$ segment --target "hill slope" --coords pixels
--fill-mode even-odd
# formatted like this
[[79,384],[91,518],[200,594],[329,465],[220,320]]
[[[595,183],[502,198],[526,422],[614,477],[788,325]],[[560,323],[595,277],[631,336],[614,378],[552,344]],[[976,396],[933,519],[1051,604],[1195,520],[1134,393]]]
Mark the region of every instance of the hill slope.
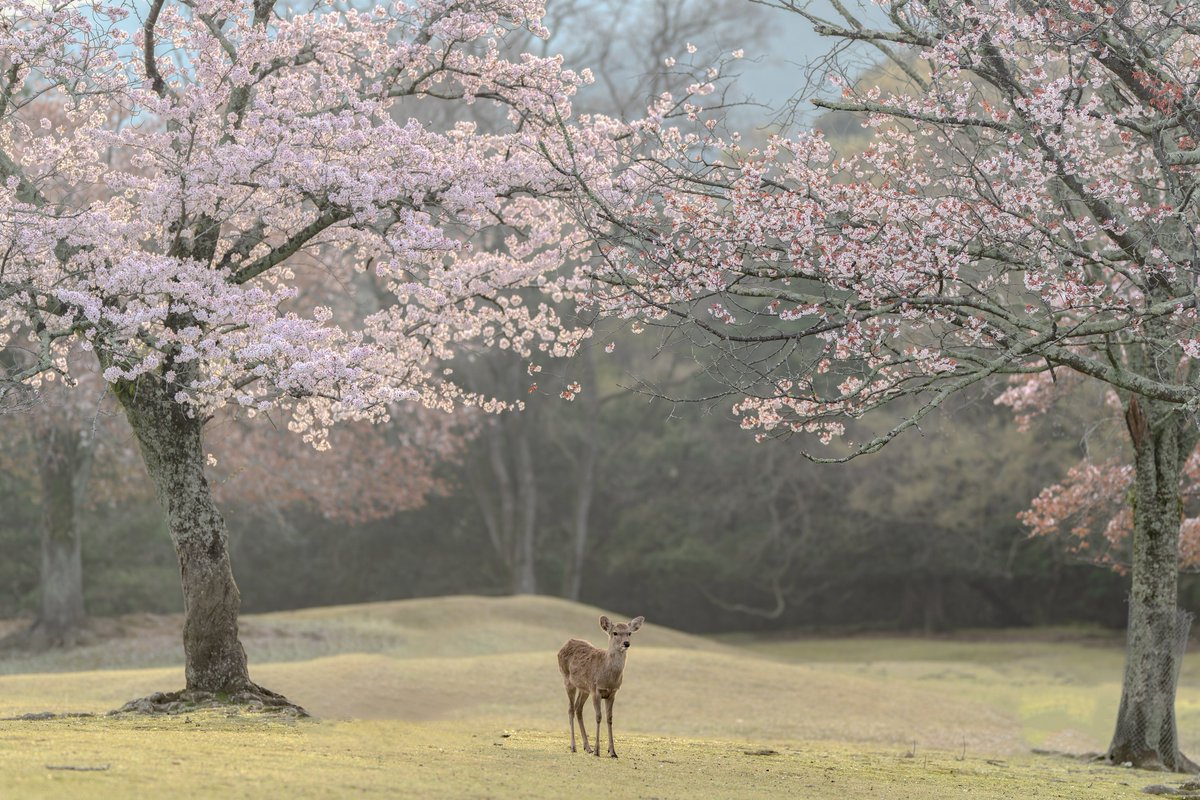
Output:
[[[554,654],[563,641],[572,636],[604,642],[597,620],[602,610],[546,597],[450,597],[314,609],[244,617],[243,630],[254,678],[327,719],[393,719],[409,721],[483,719],[498,725],[535,725],[567,734],[566,699]],[[865,677],[767,658],[752,652],[650,624],[635,636],[617,709],[621,730],[679,736],[710,736],[760,740],[827,739],[953,748],[968,740],[974,748],[1000,753],[1021,748],[1020,727],[1015,717],[985,704],[948,698],[931,685],[895,685]],[[5,672],[39,672],[0,676],[0,716],[40,711],[104,711],[131,697],[182,685],[178,634],[159,618],[128,618],[101,640],[74,651],[6,662]],[[75,673],[51,674],[54,669],[81,669]]]

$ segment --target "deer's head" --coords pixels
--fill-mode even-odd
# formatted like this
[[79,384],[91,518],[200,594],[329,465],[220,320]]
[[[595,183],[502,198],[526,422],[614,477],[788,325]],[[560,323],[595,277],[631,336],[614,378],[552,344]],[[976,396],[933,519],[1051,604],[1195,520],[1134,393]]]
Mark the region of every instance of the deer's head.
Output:
[[622,652],[629,648],[631,635],[641,627],[645,617],[639,616],[626,623],[613,623],[607,616],[601,615],[600,620],[600,626],[609,636],[609,652]]

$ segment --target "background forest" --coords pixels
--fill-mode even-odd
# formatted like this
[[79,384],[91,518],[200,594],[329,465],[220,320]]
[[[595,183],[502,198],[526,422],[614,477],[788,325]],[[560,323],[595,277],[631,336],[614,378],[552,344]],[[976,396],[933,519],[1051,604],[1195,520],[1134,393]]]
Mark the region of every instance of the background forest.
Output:
[[[525,362],[501,351],[470,355],[457,369],[501,396],[525,396],[526,412],[449,421],[401,415],[385,426],[336,434],[326,454],[261,424],[253,434],[236,418],[214,422],[212,472],[229,526],[245,612],[455,593],[557,595],[605,607],[636,608],[662,624],[694,631],[809,627],[939,630],[962,627],[1094,622],[1115,628],[1124,625],[1126,579],[1067,542],[1033,537],[1018,517],[1042,488],[1061,479],[1080,458],[1118,448],[1122,423],[1101,397],[1076,397],[1070,408],[1020,431],[1011,410],[993,403],[1006,386],[1000,381],[960,399],[883,453],[835,467],[811,464],[787,439],[759,442],[736,425],[727,399],[676,404],[667,397],[704,397],[718,392],[686,340],[614,327],[598,331],[579,358],[559,364],[559,375],[529,375]],[[0,616],[37,615],[47,528],[76,543],[84,606],[90,615],[181,610],[176,559],[129,429],[99,389],[68,401],[47,384],[34,411],[0,417]],[[628,116],[663,88],[663,64],[679,41],[697,41],[706,53],[757,43],[763,55],[746,63],[764,97],[730,97],[736,119],[758,121],[763,135],[784,120],[771,109],[802,88],[789,83],[808,43],[737,2],[562,2],[549,3],[551,41],[514,41],[513,48],[567,53],[569,63],[590,64],[603,78],[582,97],[581,108]],[[841,147],[852,150],[862,129],[850,114],[829,114],[815,122]],[[1200,593],[1200,583],[1185,576],[1181,585],[1185,607]],[[721,41],[722,27],[736,31],[736,40]],[[369,299],[372,286],[353,288]]]
[[[1019,431],[1010,411],[992,403],[1000,385],[961,402],[898,446],[845,465],[812,465],[786,439],[757,442],[734,424],[726,404],[672,403],[637,390],[652,376],[658,391],[702,395],[704,382],[689,353],[664,346],[652,333],[620,334],[598,342],[571,374],[586,386],[571,403],[535,389],[525,413],[476,419],[452,453],[423,472],[396,453],[397,432],[385,428],[361,437],[334,439],[332,451],[317,454],[295,437],[254,435],[255,459],[215,460],[247,612],[452,593],[558,595],[602,606],[636,607],[670,626],[699,631],[806,626],[937,630],[967,626],[1005,626],[1088,621],[1119,628],[1124,620],[1125,579],[1051,539],[1033,538],[1017,517],[1042,487],[1061,478],[1085,448],[1103,447],[1109,412],[1100,402],[1075,404],[1095,419],[1058,415]],[[101,409],[73,420],[96,452],[76,516],[82,551],[84,601],[90,615],[179,611],[176,560],[127,432]],[[35,414],[2,418],[6,458],[0,480],[0,546],[0,616],[31,614],[37,609],[40,529],[49,504],[62,503],[51,484],[54,472],[32,466],[54,455],[50,437],[33,446],[34,435],[72,416],[53,406]],[[371,508],[324,502],[320,484],[348,486],[364,480],[391,497]],[[275,504],[244,490],[269,479],[288,485]],[[214,439],[220,443],[238,434],[230,421]],[[1200,589],[1185,576],[1185,603]],[[604,341],[616,341],[613,355],[601,351]],[[654,363],[653,376],[631,365]]]

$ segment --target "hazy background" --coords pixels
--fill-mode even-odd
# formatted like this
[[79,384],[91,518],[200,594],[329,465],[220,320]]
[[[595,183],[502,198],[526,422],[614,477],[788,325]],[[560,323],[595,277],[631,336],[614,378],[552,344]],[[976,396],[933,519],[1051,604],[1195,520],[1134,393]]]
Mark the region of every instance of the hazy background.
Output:
[[[1016,517],[1043,486],[1060,479],[1084,451],[1105,450],[1116,422],[1100,397],[1079,399],[1070,414],[1052,414],[1019,432],[1009,410],[993,405],[1002,383],[960,399],[921,431],[908,434],[882,453],[841,467],[806,462],[796,441],[755,442],[732,418],[729,400],[683,404],[652,396],[703,397],[713,391],[688,344],[611,324],[601,327],[582,356],[531,376],[524,363],[499,353],[470,355],[454,366],[477,386],[528,401],[525,414],[446,421],[401,411],[389,425],[335,435],[333,452],[318,455],[284,432],[286,421],[217,420],[210,429],[214,478],[231,530],[233,562],[246,612],[431,595],[533,593],[568,597],[692,631],[809,627],[925,630],[1077,622],[1123,626],[1125,580],[1070,553],[1062,542],[1031,539]],[[130,435],[98,390],[65,400],[49,388],[35,413],[0,416],[0,616],[28,615],[37,609],[40,521],[64,496],[53,491],[49,441],[84,440],[89,456],[73,477],[76,524],[82,536],[84,600],[90,615],[181,610],[176,558]],[[821,57],[825,46],[799,17],[733,0],[694,3],[689,0],[551,0],[551,42],[527,42],[602,77],[580,100],[582,109],[632,116],[672,81],[660,68],[666,56],[685,59],[684,42],[697,43],[696,61],[745,48],[740,98],[759,102],[735,110],[738,125],[771,127],[790,98],[814,91],[803,65]],[[803,118],[853,146],[854,120],[815,117],[802,105]],[[1200,600],[1200,582],[1184,577],[1182,605]],[[571,403],[560,398],[558,388],[575,380],[584,388]]]

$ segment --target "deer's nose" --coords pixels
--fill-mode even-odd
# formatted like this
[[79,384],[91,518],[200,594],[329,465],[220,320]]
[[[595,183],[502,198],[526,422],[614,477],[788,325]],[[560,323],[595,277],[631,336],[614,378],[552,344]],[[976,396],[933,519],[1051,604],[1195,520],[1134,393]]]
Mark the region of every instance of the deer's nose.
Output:
[[627,640],[623,642],[623,647],[625,648],[629,648],[631,643]]

